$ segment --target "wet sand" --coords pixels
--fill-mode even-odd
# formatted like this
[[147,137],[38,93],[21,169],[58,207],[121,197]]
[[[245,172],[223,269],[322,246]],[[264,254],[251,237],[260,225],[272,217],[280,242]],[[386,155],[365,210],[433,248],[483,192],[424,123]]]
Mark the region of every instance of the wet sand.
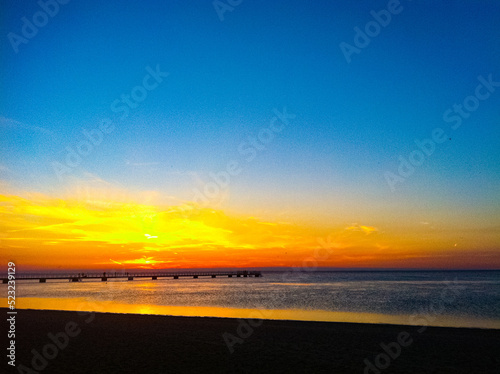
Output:
[[[227,318],[179,317],[124,314],[84,313],[56,311],[16,310],[16,369],[7,365],[8,358],[3,354],[2,367],[9,373],[97,373],[337,373],[500,373],[500,330],[428,327],[424,330],[415,326],[320,322],[278,321],[273,320],[245,321]],[[0,309],[2,313],[2,334],[7,348],[7,309]],[[233,348],[232,354],[223,336]],[[21,363],[26,369],[19,371]]]

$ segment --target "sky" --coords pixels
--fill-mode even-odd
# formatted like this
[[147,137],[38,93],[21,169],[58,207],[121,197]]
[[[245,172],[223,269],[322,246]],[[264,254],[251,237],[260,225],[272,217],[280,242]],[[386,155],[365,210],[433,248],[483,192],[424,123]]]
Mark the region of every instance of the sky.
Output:
[[201,1],[190,4],[181,1],[65,2],[2,1],[1,31],[0,152],[0,212],[2,260],[16,262],[21,269],[288,267],[397,268],[500,268],[500,31],[498,24],[500,5],[497,1],[314,1]]

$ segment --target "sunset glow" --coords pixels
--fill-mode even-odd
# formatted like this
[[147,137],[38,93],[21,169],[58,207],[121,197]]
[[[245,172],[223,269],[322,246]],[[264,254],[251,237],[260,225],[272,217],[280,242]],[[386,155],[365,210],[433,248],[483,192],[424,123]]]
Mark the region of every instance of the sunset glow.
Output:
[[[475,267],[493,268],[499,265],[498,256],[493,250],[488,250],[498,239],[498,233],[491,232],[489,241],[484,239],[484,229],[461,234],[460,247],[455,244],[456,235],[423,223],[404,233],[390,227],[377,227],[366,224],[352,224],[325,229],[297,224],[292,222],[266,221],[253,217],[227,214],[222,210],[198,207],[194,205],[160,206],[121,201],[81,199],[57,199],[39,194],[29,194],[25,197],[1,195],[1,213],[4,227],[2,241],[8,259],[21,264],[25,270],[68,268],[74,269],[141,268],[145,269],[166,268],[328,267],[448,268]],[[475,242],[481,244],[481,248],[469,248]]]

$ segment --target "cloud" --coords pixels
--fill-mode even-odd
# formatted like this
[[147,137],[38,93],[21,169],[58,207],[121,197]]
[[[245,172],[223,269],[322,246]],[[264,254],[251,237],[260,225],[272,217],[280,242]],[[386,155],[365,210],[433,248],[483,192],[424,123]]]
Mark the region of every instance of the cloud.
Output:
[[378,232],[378,229],[376,227],[355,224],[345,228],[345,230],[356,231],[364,232],[367,235],[371,234],[375,232]]
[[[429,236],[423,249],[420,236],[418,232],[395,234],[386,228],[381,235],[380,228],[356,223],[346,227],[330,228],[327,237],[323,229],[241,215],[235,216],[218,209],[204,208],[190,202],[188,215],[182,205],[156,203],[163,199],[159,192],[142,195],[123,190],[113,184],[89,175],[88,180],[97,185],[97,189],[90,188],[85,195],[78,194],[57,198],[37,193],[23,195],[0,195],[0,233],[3,257],[14,259],[26,267],[91,269],[99,267],[105,269],[114,264],[128,267],[155,268],[237,267],[258,266],[302,266],[303,261],[318,253],[318,248],[328,249],[319,252],[323,258],[318,259],[318,266],[404,266],[407,258],[414,265],[418,263],[409,256],[414,255],[421,266],[433,264],[433,259],[446,265],[440,256],[451,247],[459,254],[456,261],[469,259],[466,239],[458,241],[453,230],[451,245],[449,240],[442,248],[442,236]],[[484,242],[481,249],[486,250],[490,244],[498,241],[498,228],[490,228],[489,241],[485,239],[485,232],[474,231],[469,234],[472,239],[477,234]],[[469,243],[479,243],[470,238]]]
[[168,202],[171,204],[182,203],[176,197],[164,194],[157,191],[146,190],[134,191],[119,183],[107,181],[92,173],[84,172],[81,177],[69,176],[63,191],[59,193],[65,199],[71,200],[75,199],[79,201],[102,206],[108,206],[126,203],[138,204],[149,204],[156,205]]
[[[0,195],[0,217],[5,235],[1,239],[8,253],[16,253],[16,257],[24,256],[23,263],[40,264],[49,262],[62,264],[81,263],[87,266],[114,262],[127,265],[158,266],[173,262],[177,252],[187,267],[213,263],[222,266],[232,266],[246,260],[250,253],[258,252],[267,262],[275,250],[296,247],[298,242],[309,248],[314,238],[303,230],[254,218],[228,216],[222,211],[192,205],[192,210],[187,218],[176,206],[168,206],[115,201],[109,195],[101,196],[98,203],[90,196],[71,198],[52,198],[39,193],[28,196]],[[137,258],[137,253],[144,255],[155,252],[154,257]]]
[[46,135],[54,135],[54,132],[51,131],[41,127],[33,126],[25,124],[16,120],[3,117],[0,116],[0,126],[3,127],[8,127],[22,129],[42,133]]

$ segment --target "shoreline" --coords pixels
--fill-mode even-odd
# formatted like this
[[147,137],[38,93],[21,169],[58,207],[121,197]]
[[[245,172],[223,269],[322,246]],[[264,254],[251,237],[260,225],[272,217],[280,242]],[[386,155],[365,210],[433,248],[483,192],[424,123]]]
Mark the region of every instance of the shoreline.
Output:
[[[132,304],[107,300],[99,300],[84,298],[44,298],[25,297],[18,299],[17,309],[73,311],[90,311],[105,313],[174,316],[212,317],[237,318],[254,318],[268,320],[305,321],[327,322],[381,324],[414,326],[418,323],[436,327],[476,328],[500,330],[500,319],[460,316],[442,313],[410,315],[406,314],[390,314],[367,312],[318,310],[314,309],[265,309],[261,308],[255,309],[225,306],[192,306],[188,305],[180,306],[157,305],[136,303]],[[0,305],[7,305],[7,298],[0,298]]]
[[[127,315],[140,317],[142,316],[146,317],[151,316],[167,317],[196,318],[219,319],[229,320],[250,319],[245,317],[220,316],[204,315],[183,315],[171,314],[149,313],[135,313],[108,311],[73,310],[69,310],[26,308],[16,308],[16,311],[64,312],[112,315]],[[381,322],[367,322],[345,321],[319,320],[309,320],[277,318],[252,318],[264,322],[268,321],[299,322],[307,322],[335,324],[377,325],[414,328],[422,326],[401,323]],[[425,325],[429,328],[464,329],[469,329],[500,331],[500,327],[489,327],[467,326],[450,326],[430,325]],[[0,310],[7,308],[0,308]],[[272,312],[273,310],[268,310]]]
[[[42,357],[44,352],[49,356],[38,358],[48,364],[38,373],[193,373],[201,371],[208,373],[333,373],[473,373],[495,373],[500,365],[500,331],[492,329],[446,327],[423,327],[404,325],[278,320],[248,320],[223,317],[193,317],[116,313],[101,313],[24,309],[18,309],[16,317],[16,364],[31,368],[35,349]],[[56,357],[51,359],[50,345],[60,344]],[[7,331],[6,318],[2,318],[4,326],[2,330]],[[11,373],[19,372],[4,363]],[[0,308],[5,317],[8,309]]]

